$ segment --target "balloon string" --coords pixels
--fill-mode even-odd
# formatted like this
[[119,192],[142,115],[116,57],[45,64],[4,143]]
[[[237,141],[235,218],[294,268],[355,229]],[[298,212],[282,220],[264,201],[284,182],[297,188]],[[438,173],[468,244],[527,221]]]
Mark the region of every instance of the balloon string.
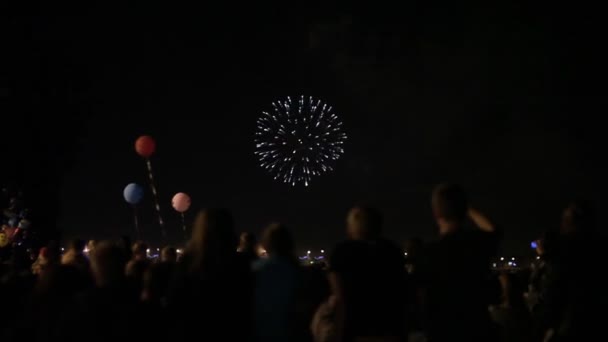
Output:
[[164,222],[162,218],[157,191],[153,175],[151,163],[149,159],[146,160],[151,189],[153,194],[153,196],[155,203],[155,207],[158,217],[159,223],[163,237],[166,237],[166,233],[164,229]]
[[134,223],[135,230],[136,234],[138,240],[139,239],[141,238],[139,228],[139,222],[138,218],[137,209],[136,205],[133,205]]
[[185,216],[183,212],[181,212],[181,216],[183,228],[183,231],[186,232],[186,229]]
[[187,233],[186,230],[187,229],[186,225],[184,212],[181,212],[182,226],[183,226],[184,240],[187,241],[188,239]]

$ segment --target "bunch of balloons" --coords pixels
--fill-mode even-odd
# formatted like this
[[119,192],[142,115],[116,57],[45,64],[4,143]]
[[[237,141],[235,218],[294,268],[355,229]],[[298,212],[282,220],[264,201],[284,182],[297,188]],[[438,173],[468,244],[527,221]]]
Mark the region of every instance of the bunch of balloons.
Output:
[[[136,153],[145,159],[147,167],[151,190],[153,194],[153,198],[155,202],[155,208],[157,212],[160,226],[164,237],[165,234],[164,227],[164,223],[161,214],[156,185],[154,180],[150,158],[156,151],[156,143],[154,139],[146,134],[138,138],[135,143],[135,149]],[[134,219],[136,231],[139,233],[136,205],[140,203],[144,195],[144,188],[138,184],[134,183],[129,183],[124,189],[123,194],[125,201],[133,206],[134,212]],[[177,212],[181,214],[183,230],[186,231],[185,217],[184,214],[189,208],[191,204],[191,199],[186,193],[180,192],[173,196],[172,201],[172,206]]]

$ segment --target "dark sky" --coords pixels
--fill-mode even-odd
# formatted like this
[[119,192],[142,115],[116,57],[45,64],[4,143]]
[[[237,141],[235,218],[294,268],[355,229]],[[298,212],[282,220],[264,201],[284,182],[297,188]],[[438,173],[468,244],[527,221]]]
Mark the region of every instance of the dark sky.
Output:
[[[22,2],[2,3],[2,86],[3,148],[12,165],[4,173],[28,185],[29,192],[44,193],[45,210],[56,215],[65,236],[110,237],[132,232],[132,211],[122,198],[122,190],[128,182],[146,183],[145,163],[133,151],[134,140],[143,133],[154,136],[159,148],[153,159],[165,219],[172,237],[179,238],[179,217],[169,206],[171,196],[180,190],[189,193],[194,201],[188,220],[199,207],[222,206],[233,209],[240,229],[258,232],[270,220],[281,220],[293,228],[301,248],[326,248],[343,236],[345,212],[356,202],[372,203],[386,213],[387,235],[400,241],[410,236],[435,237],[429,205],[429,192],[438,181],[461,182],[470,192],[474,204],[505,226],[508,251],[524,251],[530,240],[558,223],[561,208],[572,198],[590,198],[600,208],[608,204],[601,192],[605,191],[604,96],[604,34],[597,8],[547,7],[517,0],[500,4],[435,6],[429,1],[404,5],[332,6],[323,1],[303,2],[299,5],[255,4],[184,5],[141,1],[67,2]],[[319,97],[335,107],[350,137],[335,172],[316,179],[308,189],[289,187],[275,181],[258,167],[252,151],[256,117],[275,99],[303,94]],[[142,207],[141,218],[150,239],[159,239],[153,215],[149,191]]]

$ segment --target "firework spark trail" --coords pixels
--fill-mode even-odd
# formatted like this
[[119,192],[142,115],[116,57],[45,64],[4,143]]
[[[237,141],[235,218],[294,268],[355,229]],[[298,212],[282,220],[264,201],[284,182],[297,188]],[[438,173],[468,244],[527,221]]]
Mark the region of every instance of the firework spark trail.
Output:
[[290,97],[283,101],[272,102],[272,112],[264,111],[257,122],[257,129],[255,134],[256,154],[262,168],[273,174],[275,179],[279,179],[293,186],[300,183],[308,186],[314,176],[318,176],[333,169],[331,163],[338,160],[344,152],[343,146],[348,136],[341,130],[343,125],[331,107],[312,97],[301,96],[295,105]]

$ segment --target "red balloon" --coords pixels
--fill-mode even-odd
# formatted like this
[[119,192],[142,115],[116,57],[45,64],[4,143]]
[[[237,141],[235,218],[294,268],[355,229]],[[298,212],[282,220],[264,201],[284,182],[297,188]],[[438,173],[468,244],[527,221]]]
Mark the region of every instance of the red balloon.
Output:
[[138,138],[135,143],[135,149],[137,153],[141,156],[145,158],[149,158],[150,156],[154,154],[156,148],[156,144],[153,138],[149,136],[145,135]]

